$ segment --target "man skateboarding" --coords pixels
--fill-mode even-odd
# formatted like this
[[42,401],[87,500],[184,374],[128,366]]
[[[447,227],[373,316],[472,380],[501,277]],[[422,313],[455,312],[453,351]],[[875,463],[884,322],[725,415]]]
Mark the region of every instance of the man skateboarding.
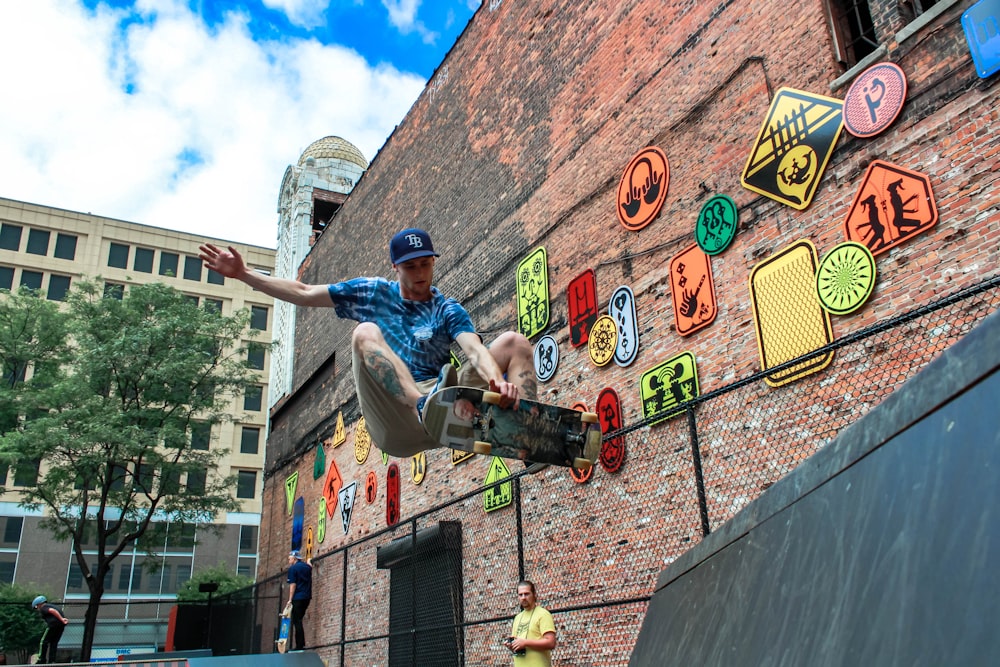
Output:
[[207,268],[244,283],[275,298],[301,306],[334,308],[338,317],[359,322],[352,335],[352,368],[360,406],[371,436],[383,451],[393,456],[408,457],[426,449],[437,447],[439,443],[425,434],[420,422],[423,400],[435,387],[455,383],[449,362],[452,342],[457,343],[468,359],[461,383],[485,386],[500,394],[503,407],[516,405],[520,397],[534,398],[536,387],[531,344],[521,333],[505,332],[487,348],[476,331],[466,310],[458,301],[444,296],[432,283],[437,253],[426,231],[410,227],[395,234],[388,245],[391,264],[398,280],[392,281],[380,277],[356,278],[328,285],[313,285],[263,274],[248,268],[236,248],[221,250],[212,244],[201,245],[199,255]]
[[55,662],[58,644],[68,620],[59,608],[47,603],[45,596],[37,596],[32,603],[32,608],[37,610],[47,626],[42,636],[37,664],[51,664]]

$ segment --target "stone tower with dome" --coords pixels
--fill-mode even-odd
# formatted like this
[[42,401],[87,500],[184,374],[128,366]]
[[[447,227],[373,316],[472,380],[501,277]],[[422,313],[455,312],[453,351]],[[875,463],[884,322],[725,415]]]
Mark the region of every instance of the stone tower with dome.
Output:
[[[338,136],[328,136],[314,142],[303,151],[296,165],[288,165],[282,181],[278,203],[279,223],[274,275],[285,278],[296,278],[301,264],[316,239],[324,231],[368,166],[368,162],[358,148]],[[275,299],[274,313],[273,342],[271,353],[269,408],[292,389],[295,324],[295,306]]]

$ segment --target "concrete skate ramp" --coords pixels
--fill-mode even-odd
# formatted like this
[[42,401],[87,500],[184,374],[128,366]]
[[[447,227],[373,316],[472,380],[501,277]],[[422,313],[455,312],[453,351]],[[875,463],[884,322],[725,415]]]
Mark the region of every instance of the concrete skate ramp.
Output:
[[660,576],[629,663],[630,667],[677,665],[855,666],[860,665],[988,665],[1000,660],[1000,348],[1000,313],[994,313],[885,401],[670,566]]

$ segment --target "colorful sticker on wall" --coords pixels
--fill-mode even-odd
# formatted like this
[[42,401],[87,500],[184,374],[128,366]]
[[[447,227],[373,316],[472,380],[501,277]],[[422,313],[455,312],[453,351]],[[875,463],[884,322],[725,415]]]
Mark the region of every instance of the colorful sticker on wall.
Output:
[[817,293],[822,307],[830,314],[843,315],[854,312],[868,300],[874,288],[876,277],[876,265],[873,255],[865,245],[848,241],[835,246],[821,261],[816,276]]
[[847,240],[862,243],[876,256],[933,227],[939,218],[929,179],[926,175],[875,159],[869,166],[843,225],[843,229]]
[[452,465],[456,465],[465,461],[469,460],[475,456],[475,452],[468,452],[461,450],[451,449],[451,461]]
[[597,367],[602,367],[608,364],[614,357],[617,345],[617,326],[614,319],[608,315],[603,315],[597,319],[590,334],[588,342],[588,349],[591,360]]
[[[808,239],[802,239],[766,259],[753,268],[750,275],[750,292],[762,370],[765,371],[810,353],[832,342],[833,337],[828,313],[820,306],[816,290],[817,253],[814,245]],[[833,352],[827,352],[781,370],[765,375],[765,382],[774,388],[822,370],[833,360]]]
[[[485,490],[483,494],[484,509],[487,513],[510,505],[513,500],[513,485],[509,481]],[[485,487],[510,476],[510,471],[503,458],[493,456],[484,483]]]
[[907,80],[903,71],[896,63],[884,62],[869,67],[856,78],[845,95],[843,105],[843,115],[845,127],[849,133],[860,138],[869,138],[878,135],[890,126],[899,115],[904,105],[907,91]]
[[558,345],[554,338],[550,335],[544,335],[536,344],[534,348],[533,355],[534,365],[536,377],[540,382],[548,382],[554,375],[558,367],[559,355],[559,350]]
[[[572,478],[575,482],[580,484],[588,482],[592,478],[594,471],[594,466],[590,466],[582,469],[574,467],[570,467],[569,471]],[[570,406],[575,410],[582,412],[589,412],[587,404],[581,401],[579,401]]]
[[304,498],[300,496],[293,502],[291,541],[291,550],[302,550],[303,540],[305,508]]
[[332,445],[334,448],[339,446],[346,441],[346,430],[342,412],[338,412],[334,434],[332,440]]
[[676,329],[681,336],[687,336],[713,323],[718,311],[710,259],[697,244],[693,244],[674,256],[670,263],[670,280]]
[[738,209],[734,201],[729,197],[723,194],[718,194],[709,199],[700,210],[695,229],[695,238],[698,245],[707,255],[713,256],[722,253],[731,243],[735,237],[738,226]]
[[981,78],[985,79],[1000,70],[1000,0],[980,0],[963,13],[961,19],[963,28],[977,74]]
[[427,467],[427,461],[425,452],[420,452],[417,454],[412,456],[410,468],[411,476],[411,480],[415,485],[419,485],[423,482],[426,475]]
[[355,504],[357,485],[357,481],[353,481],[341,489],[339,493],[339,501],[344,535],[348,534]]
[[326,533],[327,511],[325,498],[321,498],[318,504],[317,523],[317,541],[320,543],[324,542]]
[[318,442],[316,448],[316,455],[315,453],[313,472],[314,480],[320,478],[324,473],[326,468],[325,459],[325,452],[323,442]]
[[568,284],[567,291],[567,300],[569,320],[570,343],[572,347],[578,347],[587,343],[590,330],[598,316],[596,277],[593,269],[587,269]]
[[[621,402],[617,391],[612,388],[608,387],[601,390],[597,398],[596,409],[599,419],[602,432],[606,434],[619,430],[623,427]],[[601,465],[608,473],[615,473],[620,469],[625,459],[626,451],[624,433],[610,438],[605,438],[602,444],[599,459]]]
[[609,315],[617,326],[617,338],[613,358],[616,364],[621,367],[626,367],[632,364],[637,355],[639,344],[639,335],[634,293],[629,286],[618,286],[609,302]]
[[286,510],[288,514],[291,514],[293,509],[293,502],[297,488],[298,472],[294,472],[287,477],[285,482],[286,502]]
[[659,214],[667,194],[670,177],[669,165],[665,153],[659,148],[651,146],[638,152],[632,159],[622,175],[617,192],[617,212],[620,223],[629,231],[637,231],[648,225]]
[[338,500],[338,495],[343,485],[343,480],[335,459],[331,458],[323,488],[323,496],[326,502],[328,515],[332,516],[336,507]]
[[369,471],[366,476],[365,497],[368,504],[373,504],[377,498],[377,492],[378,486],[376,473],[373,471]]
[[305,541],[303,553],[305,559],[309,561],[313,558],[314,550],[314,532],[312,526],[309,526],[306,531]]
[[520,333],[529,338],[544,330],[549,320],[549,301],[547,271],[547,259],[544,247],[539,247],[521,261],[517,269],[517,291],[518,329]]
[[372,440],[367,429],[365,418],[361,416],[358,421],[355,430],[355,440],[354,444],[355,458],[358,464],[362,464],[368,459],[372,444]]
[[790,88],[782,88],[777,91],[741,176],[741,184],[748,189],[800,210],[805,209],[811,202],[843,126],[842,101]]
[[389,457],[387,453],[385,451],[381,451],[381,459],[384,466],[388,464]]
[[387,469],[386,478],[386,520],[388,526],[393,526],[399,521],[400,515],[400,475],[397,463],[393,462]]
[[699,396],[700,392],[696,363],[693,353],[685,351],[646,371],[640,378],[640,397],[644,419],[653,424],[672,418],[683,412],[676,407]]

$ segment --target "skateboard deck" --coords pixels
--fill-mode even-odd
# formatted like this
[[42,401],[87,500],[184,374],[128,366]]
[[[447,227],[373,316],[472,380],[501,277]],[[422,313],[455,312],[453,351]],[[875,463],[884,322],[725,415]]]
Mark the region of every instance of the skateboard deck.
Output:
[[286,605],[280,616],[279,636],[276,642],[278,653],[285,653],[287,650],[291,627],[291,605]]
[[517,409],[499,407],[499,393],[459,386],[446,388],[428,396],[424,411],[424,426],[430,436],[444,446],[460,450],[564,467],[589,468],[599,458],[602,436],[598,415],[521,398]]

